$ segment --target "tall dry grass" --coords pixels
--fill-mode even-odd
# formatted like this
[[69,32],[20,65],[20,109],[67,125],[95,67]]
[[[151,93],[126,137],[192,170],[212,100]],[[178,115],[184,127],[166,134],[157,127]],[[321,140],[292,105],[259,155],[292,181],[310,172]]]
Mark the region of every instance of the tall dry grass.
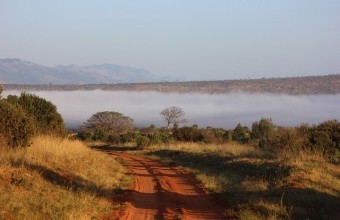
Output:
[[126,176],[125,171],[123,166],[113,158],[101,152],[89,149],[85,144],[79,141],[58,138],[47,136],[38,136],[33,139],[32,147],[20,149],[10,149],[2,147],[0,153],[0,218],[11,219],[83,219],[102,218],[109,216],[112,211],[116,208],[112,203],[114,199],[113,195],[121,189],[128,186],[131,182],[130,177]]
[[315,152],[282,150],[275,153],[267,152],[253,147],[235,143],[215,144],[193,143],[171,143],[167,145],[154,145],[149,148],[146,155],[156,157],[168,162],[175,164],[190,172],[209,190],[223,201],[229,207],[227,211],[231,217],[242,219],[320,219],[332,219],[340,215],[340,211],[337,211],[340,195],[340,167],[327,161],[323,155]]
[[252,146],[246,145],[242,145],[236,142],[231,142],[219,144],[209,144],[193,142],[174,142],[169,144],[153,145],[149,147],[148,148],[148,149],[153,150],[165,150],[163,149],[170,150],[198,153],[207,153],[219,155],[241,156],[250,155],[259,155],[261,152],[257,149]]

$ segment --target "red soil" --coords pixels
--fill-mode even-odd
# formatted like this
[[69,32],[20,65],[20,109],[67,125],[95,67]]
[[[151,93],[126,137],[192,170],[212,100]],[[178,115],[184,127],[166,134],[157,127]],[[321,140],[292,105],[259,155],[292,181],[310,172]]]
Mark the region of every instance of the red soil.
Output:
[[127,202],[128,206],[120,218],[125,220],[154,219],[226,219],[221,208],[214,202],[210,196],[206,194],[190,176],[164,163],[144,157],[120,153],[114,153],[113,155],[120,157],[126,162],[133,173],[135,177],[135,183],[134,188],[131,193],[127,197]]

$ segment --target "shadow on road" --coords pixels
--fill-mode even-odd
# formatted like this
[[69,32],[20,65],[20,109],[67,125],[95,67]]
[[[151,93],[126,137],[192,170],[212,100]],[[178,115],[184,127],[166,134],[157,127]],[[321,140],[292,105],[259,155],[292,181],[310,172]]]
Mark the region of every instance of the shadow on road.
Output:
[[107,152],[122,151],[135,151],[140,149],[138,147],[124,146],[118,146],[106,145],[102,145],[100,146],[91,146],[92,149],[94,149]]

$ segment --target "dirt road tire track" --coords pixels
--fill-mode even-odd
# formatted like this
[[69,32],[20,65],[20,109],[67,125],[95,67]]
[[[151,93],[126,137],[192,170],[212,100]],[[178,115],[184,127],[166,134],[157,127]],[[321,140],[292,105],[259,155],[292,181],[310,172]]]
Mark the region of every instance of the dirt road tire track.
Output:
[[206,194],[191,177],[175,168],[170,167],[166,164],[149,158],[123,153],[110,153],[114,156],[122,158],[127,164],[129,168],[133,173],[135,177],[135,181],[134,188],[131,193],[127,196],[127,201],[128,206],[123,215],[120,219],[128,220],[151,219],[226,219],[221,208],[213,201],[211,197]]

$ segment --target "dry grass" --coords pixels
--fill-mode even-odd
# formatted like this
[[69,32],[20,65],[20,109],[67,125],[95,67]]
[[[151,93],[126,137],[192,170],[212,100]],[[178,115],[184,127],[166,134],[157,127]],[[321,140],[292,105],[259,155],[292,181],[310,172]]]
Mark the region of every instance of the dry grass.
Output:
[[115,192],[119,192],[121,188],[127,187],[131,182],[130,177],[126,176],[124,168],[113,158],[103,153],[90,149],[81,142],[77,141],[45,136],[34,137],[32,146],[26,149],[0,149],[0,218],[9,219],[89,219],[102,218],[109,215],[115,208],[112,202]]
[[200,182],[228,206],[227,212],[231,216],[241,219],[335,219],[340,215],[339,207],[340,189],[340,166],[329,163],[321,154],[306,151],[292,152],[282,152],[270,155],[255,148],[234,143],[229,143],[220,145],[197,143],[175,143],[161,146],[151,146],[145,155],[156,157],[171,163],[177,164],[188,171],[193,173]]
[[170,144],[156,145],[151,146],[147,149],[154,150],[160,150],[164,149],[168,150],[181,151],[197,153],[212,153],[220,155],[242,156],[247,155],[256,155],[260,154],[260,151],[251,146],[246,145],[242,145],[238,143],[234,142],[219,144],[206,144],[190,142],[175,142]]

